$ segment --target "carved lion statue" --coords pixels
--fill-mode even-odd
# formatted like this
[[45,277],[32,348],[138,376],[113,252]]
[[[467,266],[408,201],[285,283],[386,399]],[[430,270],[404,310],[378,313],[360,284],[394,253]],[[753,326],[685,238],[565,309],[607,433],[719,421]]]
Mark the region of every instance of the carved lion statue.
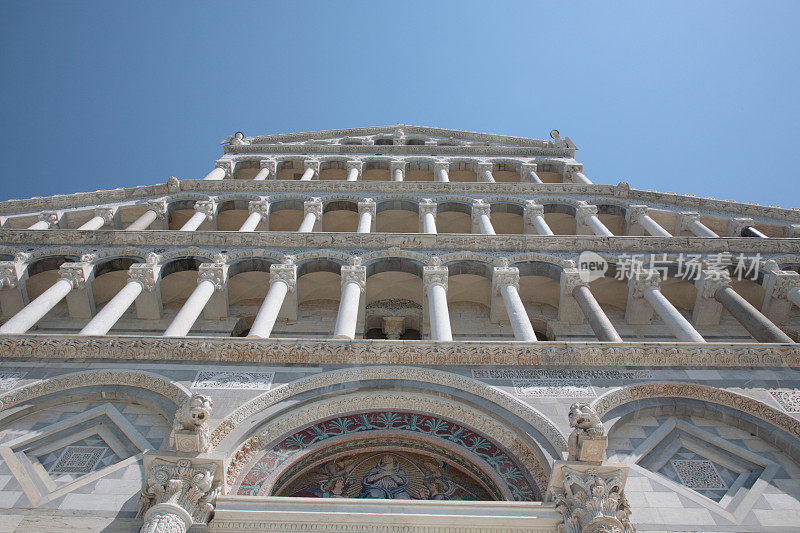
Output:
[[[597,412],[587,403],[578,402],[571,405],[568,416],[570,427],[574,428],[570,435],[568,443],[569,447],[569,461],[581,460],[581,449],[583,442],[588,440],[595,441],[607,441],[607,437],[606,430]],[[603,451],[600,461],[605,451],[603,446]]]
[[[173,424],[173,428],[170,438],[170,445],[181,451],[188,451],[203,452],[207,450],[210,444],[210,432],[208,424],[212,412],[213,402],[209,397],[194,393],[190,398],[186,400],[176,412]],[[194,439],[184,438],[194,436]],[[197,444],[189,444],[193,441]]]

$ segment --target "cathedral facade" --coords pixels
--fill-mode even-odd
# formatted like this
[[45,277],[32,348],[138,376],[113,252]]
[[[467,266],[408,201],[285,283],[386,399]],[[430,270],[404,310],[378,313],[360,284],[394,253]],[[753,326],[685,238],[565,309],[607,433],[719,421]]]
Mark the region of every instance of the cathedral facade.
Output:
[[168,179],[165,184],[0,202],[0,531],[285,532],[489,532],[796,531],[800,526],[800,363],[800,211],[596,183],[576,159],[577,146],[553,129],[548,140],[401,125],[251,137],[238,133],[224,141],[224,152],[203,179]]

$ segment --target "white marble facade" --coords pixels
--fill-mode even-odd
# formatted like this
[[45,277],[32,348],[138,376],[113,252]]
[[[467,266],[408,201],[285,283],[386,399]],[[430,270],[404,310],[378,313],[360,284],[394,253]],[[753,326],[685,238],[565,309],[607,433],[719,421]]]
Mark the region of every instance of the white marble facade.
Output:
[[134,188],[0,202],[0,531],[459,531],[796,531],[800,524],[800,356],[800,211],[603,184],[575,159],[577,146],[554,130],[548,141],[402,125],[252,137],[232,135],[207,175]]

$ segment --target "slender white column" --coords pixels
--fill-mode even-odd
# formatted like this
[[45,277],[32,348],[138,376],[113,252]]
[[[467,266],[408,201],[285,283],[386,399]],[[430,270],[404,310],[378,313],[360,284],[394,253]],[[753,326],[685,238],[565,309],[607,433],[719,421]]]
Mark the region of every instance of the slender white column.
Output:
[[490,216],[490,205],[479,199],[478,201],[473,202],[472,211],[473,224],[479,229],[480,233],[487,235],[494,235],[496,234],[491,223]]
[[125,231],[138,231],[145,230],[158,218],[158,214],[152,209],[149,209],[127,227],[126,226]]
[[256,181],[263,181],[268,179],[270,174],[270,169],[267,167],[262,167],[259,171],[254,177],[253,180]]
[[672,235],[664,228],[649,216],[648,212],[649,208],[645,205],[630,205],[627,210],[626,217],[628,224],[628,231],[630,235],[642,233],[638,231],[633,232],[638,225],[645,229],[650,235],[660,237],[672,237]]
[[79,333],[81,335],[105,335],[111,329],[134,302],[144,288],[139,281],[134,280],[130,280],[89,322]]
[[769,238],[768,236],[753,226],[747,226],[741,230],[741,237],[753,237],[766,239]]
[[581,184],[593,184],[583,173],[580,167],[567,167],[565,171],[565,175],[570,177],[573,182]]
[[370,198],[366,198],[358,204],[359,221],[357,228],[357,233],[369,233],[374,230],[375,217],[376,213],[376,203]]
[[431,332],[431,338],[436,341],[453,341],[447,299],[448,271],[446,267],[429,267],[425,266],[423,273],[423,283],[428,302],[429,319]]
[[475,165],[476,172],[477,176],[477,181],[482,182],[494,183],[495,180],[492,174],[492,165],[490,164],[480,163]]
[[322,217],[322,201],[318,198],[312,199],[314,200],[304,202],[304,218],[298,230],[299,233],[313,232],[318,228],[318,224]]
[[63,278],[57,281],[49,288],[6,322],[0,329],[0,334],[22,334],[28,331],[32,327],[65,297],[73,288],[71,281]]
[[216,167],[203,178],[203,180],[222,180],[229,176],[232,176],[232,161],[216,161]]
[[436,177],[437,181],[442,182],[449,182],[449,163],[438,162],[434,164],[434,170]]
[[32,230],[46,230],[51,228],[57,226],[60,220],[60,216],[59,213],[52,211],[43,211],[38,215],[39,221],[28,227],[27,229]]
[[267,218],[269,211],[269,203],[267,200],[249,201],[248,208],[250,214],[238,231],[241,232],[248,232],[255,231],[261,220]]
[[253,338],[269,338],[287,294],[295,290],[296,280],[296,266],[292,264],[272,264],[270,268],[270,288],[251,327],[248,337]]
[[596,236],[614,236],[613,234],[600,220],[597,215],[597,207],[593,205],[583,204],[577,208],[576,217],[578,223],[589,227]]
[[512,267],[495,267],[493,273],[493,282],[494,290],[501,293],[504,302],[509,320],[516,340],[520,341],[533,342],[537,341],[536,336],[526,310],[518,292],[519,284],[519,269]]
[[437,234],[436,221],[436,204],[429,199],[423,199],[419,205],[419,213],[421,225],[421,232],[427,234]]
[[786,295],[787,299],[793,303],[800,308],[800,288],[796,287],[788,290]]
[[276,172],[277,162],[272,160],[264,160],[260,162],[260,170],[253,179],[255,181],[261,181],[269,179],[271,175],[273,179],[276,177]]
[[194,208],[196,212],[180,229],[179,231],[194,231],[206,220],[213,220],[215,214],[216,204],[212,199],[208,201],[199,201],[195,203]]
[[643,298],[665,323],[674,335],[682,342],[692,342],[705,343],[706,341],[692,325],[664,296],[660,290],[660,274],[656,271],[641,270],[632,273],[629,282],[629,295],[626,313],[626,319],[633,313],[640,316],[633,317],[628,323],[644,323],[649,322],[649,316],[645,317],[648,313],[636,312],[635,307],[640,306]]
[[305,161],[304,164],[305,169],[300,181],[309,181],[313,179],[315,175],[318,175],[320,163],[315,161]]
[[574,284],[571,290],[571,294],[577,303],[598,340],[602,342],[624,342],[601,307],[592,294],[588,286],[584,284],[580,281]]
[[699,214],[695,212],[680,212],[678,219],[678,233],[687,230],[699,237],[708,237],[715,238],[720,236],[699,221]]
[[97,230],[108,224],[112,224],[114,219],[115,209],[111,208],[97,208],[95,211],[95,216],[77,229],[82,230]]
[[392,180],[396,182],[400,182],[404,181],[404,177],[406,166],[406,161],[390,161],[390,171],[392,176]]
[[537,204],[532,201],[526,201],[524,209],[524,233],[529,234],[533,231],[539,235],[552,236],[554,234],[544,218],[544,206]]
[[525,181],[526,179],[532,183],[543,184],[543,182],[536,172],[537,168],[536,164],[522,164],[520,170],[521,181]]
[[347,161],[346,166],[348,172],[347,177],[347,181],[358,181],[360,177],[363,167],[363,162],[359,161]]
[[227,268],[225,264],[219,263],[208,263],[200,265],[198,272],[198,285],[179,311],[164,333],[164,337],[182,337],[187,335],[213,295],[215,291],[223,291],[227,282]]
[[364,292],[366,285],[366,268],[363,266],[344,266],[341,271],[341,285],[342,283],[340,303],[334,333],[334,338],[339,338],[354,339],[357,325],[359,308],[362,293]]

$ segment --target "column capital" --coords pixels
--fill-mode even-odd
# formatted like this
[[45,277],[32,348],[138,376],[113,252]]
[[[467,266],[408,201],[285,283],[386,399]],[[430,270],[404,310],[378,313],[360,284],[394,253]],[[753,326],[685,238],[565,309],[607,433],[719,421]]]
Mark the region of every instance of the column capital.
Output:
[[390,172],[392,172],[397,169],[399,169],[403,171],[405,171],[408,164],[408,162],[404,160],[392,160],[389,162]]
[[145,455],[145,478],[144,487],[139,499],[139,516],[145,519],[141,531],[147,533],[159,533],[165,531],[185,532],[194,524],[205,525],[213,514],[216,499],[222,490],[224,470],[221,460],[211,460],[198,458],[156,457]]
[[422,216],[427,213],[431,213],[436,215],[437,209],[437,205],[432,199],[428,198],[424,198],[419,202],[418,207],[419,211],[419,215]]
[[435,161],[434,164],[434,172],[437,172],[442,169],[449,171],[450,166],[450,162],[448,161]]
[[563,173],[563,177],[572,179],[575,174],[583,172],[583,164],[568,164],[564,166]]
[[447,291],[448,285],[449,271],[447,267],[443,266],[423,266],[423,285],[426,292],[434,285],[440,285]]
[[491,207],[489,203],[482,199],[478,199],[473,201],[472,206],[472,213],[473,217],[478,217],[485,214],[485,215],[490,216],[491,212]]
[[303,163],[304,170],[312,169],[316,175],[317,173],[318,175],[320,168],[320,161],[316,160],[304,160]]
[[740,237],[742,230],[746,227],[750,226],[754,226],[754,221],[752,218],[740,217],[736,217],[729,220],[728,231],[729,235],[735,237]]
[[283,263],[279,264],[274,264],[270,265],[270,283],[273,283],[277,281],[283,281],[288,287],[290,293],[295,291],[296,283],[296,272],[297,266],[293,263]]
[[0,264],[0,289],[11,289],[19,287],[22,276],[23,278],[23,273],[26,266],[13,261],[2,261]]
[[692,222],[699,221],[699,213],[695,212],[680,212],[678,216],[678,226],[679,232],[690,231],[689,226]]
[[472,164],[474,168],[476,173],[479,173],[485,171],[491,171],[493,167],[492,163],[486,162],[476,162]]
[[630,224],[637,224],[641,222],[642,217],[647,216],[649,212],[649,206],[645,205],[629,205],[626,210],[626,221]]
[[202,281],[209,281],[213,283],[215,291],[223,291],[226,287],[228,264],[216,262],[214,263],[204,263],[199,266],[198,271],[198,284]]
[[581,278],[579,270],[574,268],[563,269],[560,280],[563,294],[568,296],[573,294],[574,289],[582,285],[586,285],[586,282]]
[[524,180],[528,173],[532,171],[536,172],[538,168],[537,164],[533,163],[524,163],[520,165],[520,170],[521,178]]
[[354,169],[358,170],[359,174],[363,171],[364,162],[359,160],[349,160],[351,161],[347,161],[345,166],[348,171],[352,169]]
[[631,272],[628,282],[629,285],[632,289],[632,298],[643,298],[645,291],[651,288],[659,289],[660,287],[661,278],[659,272],[655,270],[639,269]]
[[150,200],[146,202],[147,210],[154,211],[159,219],[165,220],[168,210],[168,203],[166,199],[160,199],[158,200]]
[[234,164],[234,160],[225,159],[215,160],[214,168],[222,168],[225,172],[225,178],[232,178],[233,174]]
[[358,211],[359,215],[362,213],[367,212],[371,213],[374,218],[376,215],[376,203],[373,198],[365,198],[357,203]]
[[42,221],[47,223],[49,228],[53,228],[59,224],[62,215],[63,214],[57,211],[43,211],[38,214],[38,220]]
[[780,270],[768,272],[767,275],[774,280],[771,284],[772,286],[771,297],[781,299],[786,299],[788,291],[794,288],[800,287],[800,276],[797,272]]
[[311,213],[313,213],[319,221],[322,217],[323,207],[321,198],[316,197],[304,202],[304,215]]
[[145,291],[149,292],[153,292],[157,285],[159,272],[161,267],[159,265],[151,263],[137,263],[130,266],[129,271],[129,281],[134,281],[140,284]]
[[264,159],[259,161],[259,165],[261,169],[268,168],[270,172],[273,176],[276,172],[277,165],[277,161],[273,159]]
[[515,267],[493,267],[492,286],[493,293],[495,294],[499,293],[502,287],[510,285],[516,287],[514,288],[519,289],[519,280],[520,276],[519,269]]
[[216,201],[209,199],[211,200],[203,200],[197,201],[194,205],[194,210],[201,213],[205,215],[207,220],[214,220],[216,213]]
[[800,237],[800,224],[792,224],[786,227],[786,237],[789,238],[796,238]]
[[587,219],[592,216],[596,216],[598,212],[598,209],[596,205],[590,204],[584,202],[577,206],[576,211],[576,217],[578,224],[588,225]]
[[80,290],[85,289],[91,278],[91,274],[93,269],[93,264],[86,262],[70,262],[68,263],[63,263],[59,268],[59,278],[69,281],[74,289]]
[[268,217],[270,204],[268,199],[264,198],[263,199],[250,201],[248,204],[248,209],[249,213],[257,213],[265,218]]
[[702,295],[703,299],[714,299],[716,292],[721,288],[729,286],[731,280],[729,272],[722,270],[701,270],[697,279],[695,285]]
[[341,286],[343,287],[348,283],[357,283],[359,286],[361,291],[364,292],[366,288],[366,266],[341,266]]
[[104,224],[108,225],[112,224],[117,211],[117,207],[101,207],[99,208],[95,208],[94,215],[103,218]]
[[531,219],[536,216],[544,216],[544,206],[535,202],[531,200],[526,200],[524,207],[524,216],[526,220]]

